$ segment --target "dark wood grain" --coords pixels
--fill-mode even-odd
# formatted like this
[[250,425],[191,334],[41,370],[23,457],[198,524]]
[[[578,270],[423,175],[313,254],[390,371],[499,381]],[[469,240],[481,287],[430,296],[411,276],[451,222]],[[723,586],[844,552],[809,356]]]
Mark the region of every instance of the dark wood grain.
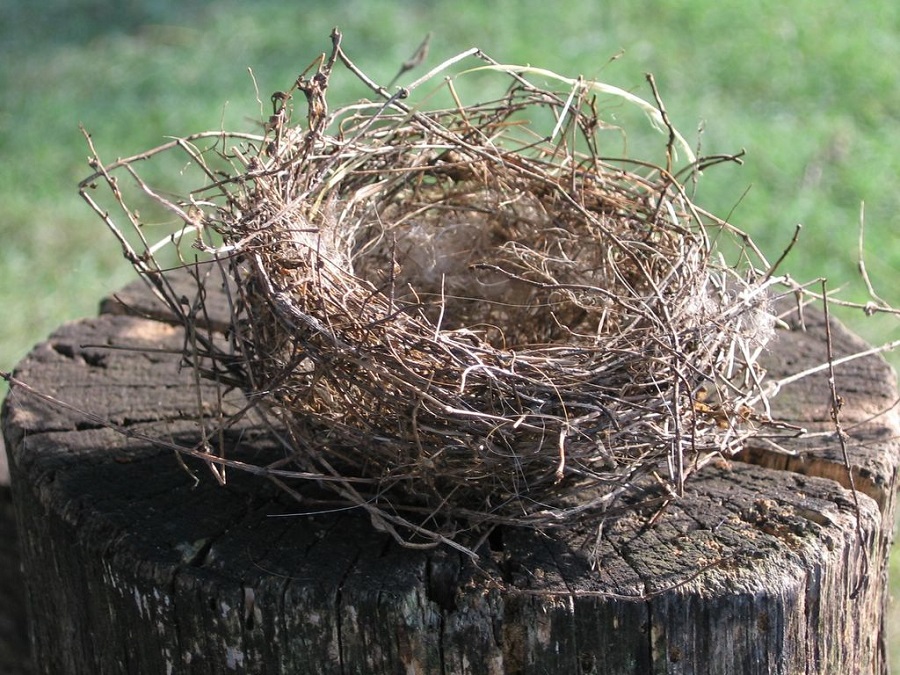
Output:
[[[17,531],[9,483],[0,481],[0,673],[7,675],[27,675],[32,672],[26,624],[25,605],[25,597]],[[0,455],[4,450],[0,448]]]
[[[122,295],[128,307],[108,301],[104,315],[65,326],[23,360],[15,375],[35,388],[88,412],[87,416],[48,403],[13,385],[3,413],[15,502],[19,516],[35,654],[42,673],[724,673],[886,673],[883,618],[887,591],[886,570],[900,453],[896,419],[888,410],[897,396],[892,372],[877,356],[854,361],[838,371],[853,470],[860,491],[858,513],[838,444],[830,426],[825,374],[787,386],[776,401],[776,413],[822,434],[780,444],[789,456],[759,441],[737,460],[708,465],[689,482],[686,494],[648,526],[649,513],[640,511],[546,535],[508,528],[490,537],[477,564],[454,550],[415,551],[400,547],[355,510],[309,515],[318,508],[297,502],[266,480],[233,469],[221,487],[201,461],[187,459],[184,466],[155,438],[190,446],[198,442],[197,419],[209,410],[198,406],[190,372],[178,369],[182,337],[142,290],[129,287]],[[777,376],[825,360],[822,324],[810,316],[806,330],[781,334],[767,360]],[[248,422],[229,433],[230,457],[259,463],[280,454],[277,443]],[[844,354],[862,347],[857,339],[835,326],[836,347]]]

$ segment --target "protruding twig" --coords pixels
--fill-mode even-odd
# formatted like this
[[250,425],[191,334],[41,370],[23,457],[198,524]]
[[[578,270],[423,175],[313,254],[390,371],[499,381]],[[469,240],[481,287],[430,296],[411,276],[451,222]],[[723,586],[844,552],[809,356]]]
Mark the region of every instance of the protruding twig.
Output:
[[851,598],[855,598],[867,583],[867,575],[870,564],[868,550],[862,526],[862,515],[853,467],[851,466],[847,443],[848,438],[843,426],[841,418],[841,410],[844,402],[842,397],[838,394],[835,376],[835,363],[834,359],[828,297],[826,290],[826,282],[823,278],[822,285],[823,308],[827,353],[828,379],[830,398],[831,418],[834,425],[856,513],[856,530],[863,561],[862,571],[851,594]]
[[429,49],[432,33],[428,32],[425,37],[411,57],[404,62],[397,73],[387,86],[387,89],[392,88],[397,81],[406,73],[422,64],[427,57]]
[[674,159],[675,149],[675,145],[678,135],[670,120],[656,84],[655,79],[651,73],[646,73],[645,76],[652,90],[656,104],[662,119],[669,133],[666,156],[667,158],[666,172],[671,175]]
[[865,203],[861,202],[860,206],[859,225],[858,248],[858,268],[866,287],[872,302],[866,303],[864,310],[867,315],[872,315],[879,311],[886,311],[890,312],[892,309],[889,304],[877,294],[871,281],[865,263],[864,243],[865,211]]
[[763,278],[763,282],[767,282],[773,275],[778,268],[785,259],[796,244],[798,240],[802,225],[798,223],[795,228],[792,238],[789,243],[780,256],[773,265],[771,265]]

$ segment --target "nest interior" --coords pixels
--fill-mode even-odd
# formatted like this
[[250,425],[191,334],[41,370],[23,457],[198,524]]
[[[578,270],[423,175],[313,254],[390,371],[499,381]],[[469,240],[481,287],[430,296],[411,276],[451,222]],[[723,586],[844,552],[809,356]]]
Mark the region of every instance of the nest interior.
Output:
[[[485,103],[462,105],[448,76],[444,82],[457,104],[428,112],[408,103],[409,88],[392,93],[370,81],[346,55],[335,32],[331,55],[273,99],[273,113],[263,134],[199,134],[153,151],[188,153],[207,180],[179,198],[162,197],[142,180],[134,158],[101,167],[81,189],[125,246],[127,256],[188,325],[197,319],[168,291],[154,246],[135,246],[90,194],[91,184],[125,170],[147,194],[180,218],[173,240],[189,241],[226,271],[235,288],[228,348],[204,342],[205,359],[185,356],[207,375],[225,372],[244,389],[254,409],[284,430],[286,461],[306,480],[318,480],[342,501],[370,512],[374,521],[408,545],[459,544],[461,532],[499,524],[554,527],[591,513],[607,513],[646,477],[672,495],[709,457],[732,454],[760,423],[761,371],[756,361],[773,328],[764,278],[751,264],[725,265],[710,241],[732,230],[692,202],[671,166],[677,138],[660,105],[653,110],[669,132],[665,166],[604,159],[596,87],[579,79],[561,93],[535,86],[522,69],[500,66],[480,52],[470,54],[506,83],[502,95]],[[325,94],[333,68],[340,62],[378,96],[329,112]],[[549,113],[553,128],[544,133],[524,121]],[[120,197],[119,204],[133,226],[141,225],[135,210]],[[291,120],[301,94],[305,95],[306,120]]]

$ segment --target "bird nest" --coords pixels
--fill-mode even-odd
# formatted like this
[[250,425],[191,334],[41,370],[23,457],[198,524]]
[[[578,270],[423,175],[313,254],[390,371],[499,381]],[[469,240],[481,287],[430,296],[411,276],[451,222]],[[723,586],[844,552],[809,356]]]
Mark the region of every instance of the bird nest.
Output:
[[[411,86],[392,93],[372,82],[345,54],[335,31],[331,56],[324,56],[287,91],[273,95],[274,111],[261,134],[204,132],[105,167],[94,157],[95,174],[82,184],[82,192],[119,238],[132,262],[195,336],[203,311],[187,311],[182,295],[171,290],[158,247],[129,236],[91,196],[96,182],[106,180],[136,232],[144,226],[136,209],[127,204],[115,174],[125,170],[143,194],[179,218],[172,241],[188,241],[229,276],[231,305],[227,347],[203,341],[204,361],[194,341],[185,356],[206,374],[245,390],[250,407],[276,424],[287,451],[276,480],[295,495],[291,478],[319,483],[409,545],[463,544],[462,532],[501,524],[548,528],[614,509],[652,487],[672,496],[711,457],[733,454],[764,418],[757,357],[773,331],[764,277],[750,263],[726,264],[711,242],[731,238],[746,252],[749,240],[693,204],[678,176],[695,176],[703,166],[669,123],[664,108],[608,86],[495,63],[475,50],[449,60]],[[604,158],[600,150],[607,127],[596,110],[603,97],[614,97],[647,113],[668,136],[664,166]],[[465,57],[482,59],[476,70],[503,80],[503,93],[489,102],[464,106],[457,92],[460,72],[438,85],[455,104],[430,112],[409,103],[410,91],[436,79]],[[166,196],[143,180],[136,166],[154,154],[186,153],[205,179],[181,197]],[[334,66],[341,62],[379,97],[329,112],[325,95]],[[305,95],[306,120],[291,120],[299,94]],[[532,84],[539,79],[566,83],[562,94]],[[689,160],[680,175],[671,168],[677,150]],[[206,297],[199,274],[197,299]]]

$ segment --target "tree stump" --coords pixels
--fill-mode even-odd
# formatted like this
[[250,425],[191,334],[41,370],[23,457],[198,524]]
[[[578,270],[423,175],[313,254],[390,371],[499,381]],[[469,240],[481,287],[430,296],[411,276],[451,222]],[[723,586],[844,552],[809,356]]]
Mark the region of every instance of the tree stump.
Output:
[[[190,446],[199,441],[197,396],[191,372],[177,369],[183,338],[140,286],[131,286],[94,318],[64,325],[18,366],[16,378],[80,411],[55,405],[13,383],[3,416],[26,579],[32,646],[38,670],[45,673],[421,673],[738,674],[887,673],[884,617],[899,454],[894,373],[878,356],[841,364],[837,376],[856,499],[830,415],[830,395],[825,372],[788,385],[775,401],[775,416],[810,429],[809,435],[775,445],[760,437],[737,459],[708,465],[688,482],[685,495],[657,513],[635,512],[577,531],[546,534],[508,528],[491,536],[478,563],[453,549],[413,550],[401,547],[356,510],[312,514],[265,478],[230,469],[223,487],[201,461],[179,460],[166,441]],[[774,377],[826,361],[822,317],[806,316],[805,327],[780,334],[767,360]],[[279,455],[272,437],[249,426],[232,430],[235,460]],[[835,354],[859,352],[865,344],[834,324]]]

